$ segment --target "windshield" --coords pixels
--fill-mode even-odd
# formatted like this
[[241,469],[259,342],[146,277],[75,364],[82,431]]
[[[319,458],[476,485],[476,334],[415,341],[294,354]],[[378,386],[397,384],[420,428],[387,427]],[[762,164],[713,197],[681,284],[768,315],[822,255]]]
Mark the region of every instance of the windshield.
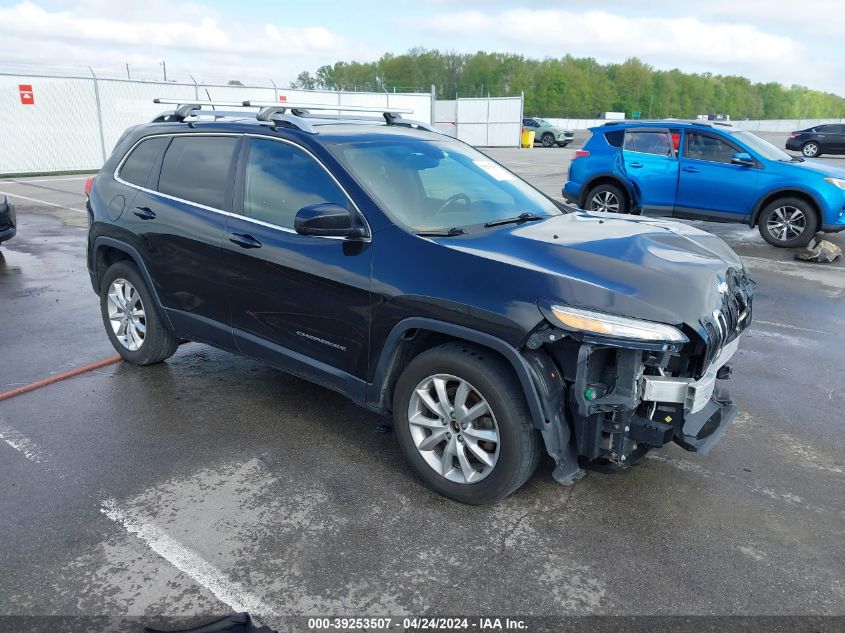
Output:
[[431,231],[475,225],[511,218],[526,213],[539,216],[560,215],[561,211],[553,202],[525,182],[478,151],[456,141],[431,141],[402,139],[333,146],[332,151],[356,179],[395,222],[414,231]]
[[770,160],[787,161],[793,160],[793,157],[760,137],[748,131],[742,130],[733,133],[736,138],[747,145],[751,149],[765,158]]

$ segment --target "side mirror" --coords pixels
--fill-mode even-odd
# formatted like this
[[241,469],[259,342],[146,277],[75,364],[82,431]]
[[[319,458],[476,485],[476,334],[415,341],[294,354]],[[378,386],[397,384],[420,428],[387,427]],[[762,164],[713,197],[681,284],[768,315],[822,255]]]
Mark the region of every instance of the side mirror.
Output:
[[745,152],[739,152],[734,154],[731,158],[731,163],[737,165],[749,167],[753,167],[755,164],[755,162],[751,155]]
[[302,235],[344,237],[360,237],[364,235],[362,229],[353,223],[353,214],[346,208],[333,203],[320,203],[304,207],[297,212],[294,221],[294,227],[297,233]]

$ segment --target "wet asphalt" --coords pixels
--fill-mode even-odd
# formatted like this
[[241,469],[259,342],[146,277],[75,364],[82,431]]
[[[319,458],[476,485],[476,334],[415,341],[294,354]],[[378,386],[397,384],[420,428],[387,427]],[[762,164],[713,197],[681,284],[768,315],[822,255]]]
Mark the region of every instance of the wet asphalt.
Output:
[[[572,488],[554,483],[548,460],[518,493],[492,507],[468,507],[443,499],[420,485],[404,463],[394,437],[378,426],[383,420],[338,395],[249,360],[190,342],[162,365],[142,369],[119,363],[0,402],[0,615],[210,615],[245,609],[263,614],[265,623],[282,622],[285,615],[336,615],[845,614],[845,264],[817,265],[792,261],[792,253],[768,247],[756,232],[737,225],[700,224],[736,248],[757,282],[754,323],[735,358],[731,391],[743,411],[711,455],[689,454],[674,446],[656,451],[624,475],[591,474]],[[0,247],[0,393],[112,355],[85,267],[84,177],[0,180],[0,191],[18,195],[19,236]],[[488,150],[545,191],[558,196],[572,149]],[[845,233],[830,239],[845,249]]]

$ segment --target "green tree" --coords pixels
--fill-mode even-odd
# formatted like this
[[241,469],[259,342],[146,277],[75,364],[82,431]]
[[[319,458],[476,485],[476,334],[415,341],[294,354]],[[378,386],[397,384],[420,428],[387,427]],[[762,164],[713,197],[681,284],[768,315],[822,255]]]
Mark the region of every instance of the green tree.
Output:
[[604,111],[642,112],[643,116],[691,118],[699,114],[724,113],[736,118],[845,118],[845,101],[843,97],[798,86],[787,87],[777,83],[754,83],[744,77],[686,73],[678,69],[658,70],[634,57],[619,63],[601,64],[592,58],[578,58],[568,55],[561,58],[530,59],[517,54],[479,51],[472,54],[414,48],[401,55],[385,54],[378,61],[367,63],[341,61],[318,68],[314,74],[304,71],[290,84],[292,88],[384,91],[393,89],[427,91],[432,84],[439,99],[452,99],[456,96],[511,95],[525,94],[525,113],[538,116],[591,118]]

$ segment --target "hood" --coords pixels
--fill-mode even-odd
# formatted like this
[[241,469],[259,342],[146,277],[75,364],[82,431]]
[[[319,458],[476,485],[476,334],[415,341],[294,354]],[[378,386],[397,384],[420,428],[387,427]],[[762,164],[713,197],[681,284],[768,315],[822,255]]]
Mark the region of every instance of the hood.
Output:
[[784,162],[780,164],[789,169],[797,169],[806,171],[808,170],[826,176],[845,179],[845,169],[828,163],[812,159],[808,160],[805,159],[803,162]]
[[[737,255],[718,237],[681,223],[626,215],[574,212],[520,225],[508,225],[458,237],[439,240],[440,245],[524,269],[526,277],[524,286],[533,289],[543,288],[546,296],[537,296],[534,300],[545,300],[676,325],[686,324],[698,332],[701,328],[700,320],[721,307],[723,298],[718,288],[730,275],[730,269],[743,272],[743,264]],[[525,292],[520,287],[515,293]]]

